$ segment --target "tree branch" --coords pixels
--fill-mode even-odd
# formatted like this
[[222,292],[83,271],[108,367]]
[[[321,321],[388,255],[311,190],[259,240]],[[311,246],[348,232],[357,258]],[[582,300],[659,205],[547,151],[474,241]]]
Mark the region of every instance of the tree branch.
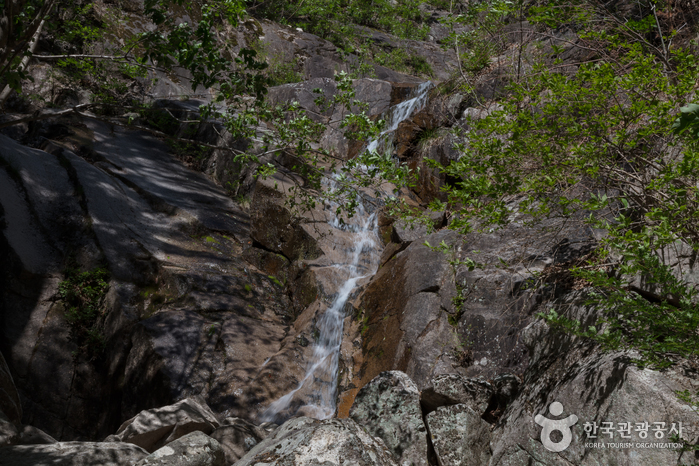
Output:
[[[34,52],[38,43],[38,40],[42,30],[45,23],[45,20],[42,19],[38,26],[38,27],[29,44],[28,50],[28,54],[23,58],[17,69],[18,72],[23,72],[26,68],[32,55]],[[11,87],[8,83],[0,94],[0,108],[4,105],[5,100],[7,99],[11,91]]]

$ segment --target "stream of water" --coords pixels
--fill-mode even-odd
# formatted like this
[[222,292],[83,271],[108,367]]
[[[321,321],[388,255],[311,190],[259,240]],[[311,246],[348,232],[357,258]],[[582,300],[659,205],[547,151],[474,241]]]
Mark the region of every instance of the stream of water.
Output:
[[381,150],[392,147],[394,133],[400,124],[416,112],[422,109],[426,103],[428,98],[428,92],[432,85],[432,81],[427,81],[417,86],[411,93],[412,97],[390,108],[384,118],[386,121],[386,127],[381,133],[378,138],[368,144],[366,150],[370,151]]
[[[359,280],[373,275],[377,271],[380,252],[376,213],[370,213],[361,201],[352,223],[344,223],[334,216],[329,223],[333,229],[351,238],[351,246],[342,251],[340,257],[332,266],[339,269],[344,280],[337,283],[338,288],[331,304],[318,320],[316,325],[320,335],[314,347],[313,355],[308,363],[305,375],[296,388],[272,403],[262,414],[261,421],[278,421],[281,413],[286,417],[297,413],[318,419],[327,419],[334,416],[336,409],[338,365],[345,313],[345,307]],[[428,81],[417,86],[412,93],[413,97],[390,108],[384,117],[387,122],[387,126],[377,139],[368,144],[366,150],[383,150],[393,144],[393,135],[399,124],[424,107],[432,83]],[[333,181],[328,180],[328,189],[333,189]],[[337,206],[331,206],[330,210],[334,212]]]
[[[316,325],[320,336],[314,346],[313,356],[308,364],[305,376],[296,388],[271,404],[262,415],[262,420],[275,420],[280,413],[288,412],[289,408],[308,416],[318,419],[327,419],[334,415],[336,407],[337,377],[340,346],[342,342],[343,323],[345,316],[345,306],[356,286],[358,280],[373,275],[378,267],[379,251],[378,225],[375,213],[369,214],[361,204],[354,217],[356,221],[351,224],[343,224],[336,218],[330,223],[333,228],[352,236],[353,242],[351,249],[344,251],[345,262],[332,265],[340,270],[340,277],[347,277],[341,284],[330,307],[320,317]],[[304,403],[300,406],[294,406],[301,398]]]

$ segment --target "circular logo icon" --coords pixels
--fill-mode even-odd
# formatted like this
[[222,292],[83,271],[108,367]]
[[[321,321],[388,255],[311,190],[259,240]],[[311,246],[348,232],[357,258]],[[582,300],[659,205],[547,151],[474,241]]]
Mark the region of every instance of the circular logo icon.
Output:
[[[560,452],[568,448],[572,440],[572,432],[571,427],[577,423],[578,417],[573,414],[564,419],[558,420],[553,420],[538,414],[534,419],[536,423],[542,426],[541,441],[546,449],[553,452]],[[560,416],[563,412],[563,404],[555,401],[549,405],[549,412],[554,416]],[[550,437],[551,433],[555,431],[560,431],[562,435],[562,439],[558,442],[553,442]]]

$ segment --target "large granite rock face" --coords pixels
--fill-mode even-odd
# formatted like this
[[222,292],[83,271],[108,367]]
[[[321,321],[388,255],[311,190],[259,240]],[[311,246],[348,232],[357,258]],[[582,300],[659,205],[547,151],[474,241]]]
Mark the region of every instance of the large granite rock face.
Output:
[[357,391],[384,370],[402,370],[414,381],[420,390],[426,389],[432,379],[441,374],[458,374],[467,378],[493,380],[506,373],[511,379],[496,390],[489,422],[493,422],[516,393],[520,377],[528,365],[529,352],[520,335],[544,301],[557,296],[574,286],[572,280],[549,271],[559,270],[588,254],[596,243],[596,232],[578,223],[579,218],[566,222],[552,219],[535,228],[525,223],[527,218],[515,213],[510,224],[500,229],[461,235],[445,229],[408,241],[387,245],[380,268],[354,303],[357,312],[355,320],[347,323],[341,356],[346,371],[341,373],[340,392],[340,416],[346,416]]
[[251,208],[251,236],[254,241],[266,250],[281,254],[290,261],[309,259],[314,259],[323,254],[315,239],[304,230],[293,217],[291,212],[285,205],[285,194],[262,182],[258,182],[255,187]]
[[[466,377],[492,379],[501,374],[522,374],[528,363],[528,351],[520,335],[543,299],[559,294],[571,284],[554,280],[534,286],[536,275],[551,265],[569,262],[586,254],[596,242],[592,230],[552,221],[538,229],[525,226],[516,216],[514,222],[498,231],[475,233],[463,236],[445,229],[420,238],[405,246],[405,242],[393,248],[394,254],[386,260],[366,288],[356,305],[363,313],[363,322],[359,326],[361,335],[347,335],[350,341],[360,340],[362,345],[361,357],[355,349],[351,358],[364,358],[356,372],[360,377],[352,383],[359,389],[383,370],[403,370],[410,376],[422,391],[436,375],[456,373]],[[448,250],[444,252],[433,249],[444,241]],[[348,386],[345,391],[350,397],[352,388]],[[471,267],[463,263],[472,261]]]
[[482,419],[479,414],[465,404],[456,404],[438,408],[426,416],[426,421],[432,443],[439,466],[479,466],[488,464],[491,456],[490,449],[490,425]]
[[336,419],[320,421],[303,417],[289,420],[256,446],[235,465],[238,466],[311,466],[319,465],[330,466],[337,466],[350,464],[358,466],[398,466],[391,454],[382,441],[371,436],[361,427],[350,419]]
[[[691,452],[682,452],[672,447],[649,447],[645,444],[673,443],[670,432],[674,422],[676,432],[681,422],[683,439],[693,443],[698,436],[696,412],[675,394],[686,390],[693,394],[699,390],[695,369],[685,364],[660,372],[649,369],[640,369],[630,363],[631,354],[620,352],[602,353],[591,343],[550,329],[543,321],[533,321],[522,335],[531,352],[531,363],[524,376],[521,392],[504,413],[493,433],[492,443],[493,455],[491,465],[517,465],[531,462],[548,465],[593,465],[608,464],[629,465],[648,464],[661,465],[696,464],[697,460]],[[542,445],[542,427],[535,421],[538,415],[553,420],[566,419],[573,414],[576,418],[569,447],[559,452],[550,451]],[[579,319],[589,326],[597,314],[595,310],[584,305],[585,295],[581,292],[572,292],[558,302],[566,307],[566,316]],[[646,422],[651,426],[645,435],[641,433],[644,429],[636,427]],[[552,405],[555,401],[562,405],[562,413],[556,412]],[[621,423],[631,423],[631,431],[623,432]],[[550,439],[556,443],[563,438],[555,433]]]
[[214,439],[199,431],[194,431],[180,438],[171,442],[139,461],[135,466],[144,466],[148,465],[159,466],[224,466],[226,463],[224,452],[220,444]]
[[592,251],[596,244],[596,232],[583,224],[582,215],[565,221],[553,219],[545,221],[537,227],[526,225],[527,218],[519,214],[513,214],[512,223],[499,230],[470,233],[463,238],[462,258],[467,257],[479,265],[473,268],[460,265],[454,278],[459,290],[455,318],[456,330],[461,337],[469,358],[463,362],[465,376],[491,379],[502,373],[522,374],[528,363],[528,351],[521,338],[521,332],[530,322],[542,303],[565,292],[573,286],[570,276],[543,273],[546,269],[553,271],[579,260]]
[[[432,377],[438,374],[455,372],[449,351],[458,345],[458,339],[453,327],[448,322],[448,313],[443,309],[449,307],[455,292],[453,271],[445,254],[431,249],[421,242],[413,242],[404,250],[398,253],[380,268],[358,300],[356,307],[364,312],[364,323],[361,327],[361,349],[355,347],[354,352],[364,353],[358,372],[360,378],[352,383],[359,389],[384,370],[399,370],[405,372],[417,385],[419,389],[424,388]],[[430,244],[436,245],[443,241],[454,245],[459,238],[455,232],[441,231],[426,237]]]
[[148,451],[152,452],[177,439],[194,431],[199,431],[205,434],[213,432],[220,424],[215,415],[206,404],[201,396],[195,396],[181,401],[173,405],[143,411],[133,418],[124,422],[115,435],[110,436],[104,441],[115,441],[132,443]]
[[148,455],[146,451],[135,445],[124,443],[94,442],[59,442],[54,444],[9,446],[0,448],[0,466],[121,466],[134,464]]
[[420,403],[420,394],[414,382],[404,373],[397,371],[390,371],[382,373],[359,391],[350,412],[350,417],[375,437],[381,438],[394,457],[398,464],[408,466],[427,466],[428,450],[427,432],[423,421]]
[[[62,316],[62,306],[53,300],[61,275],[64,255],[70,250],[78,262],[88,268],[94,267],[101,255],[95,241],[86,228],[85,219],[73,180],[59,158],[45,152],[21,146],[5,136],[0,136],[0,254],[4,258],[0,263],[0,349],[5,357],[18,391],[23,400],[23,422],[37,426],[60,438],[65,431],[66,437],[73,437],[78,425],[67,420],[78,417],[77,412],[94,413],[92,429],[105,400],[87,381],[94,381],[94,372],[82,365],[74,365],[71,353],[78,348],[68,339],[69,333]],[[76,381],[82,386],[73,386]]]
[[[191,395],[202,394],[215,409],[239,409],[241,415],[247,415],[248,400],[240,396],[266,359],[277,352],[291,314],[289,300],[279,280],[244,260],[243,250],[250,247],[248,214],[202,174],[191,171],[171,156],[163,143],[143,133],[69,119],[56,123],[64,129],[54,142],[45,142],[45,151],[24,147],[3,136],[0,152],[0,251],[5,259],[0,264],[0,345],[23,401],[24,423],[36,426],[59,439],[100,438],[114,431],[120,422],[146,408],[172,403]],[[105,315],[99,323],[108,349],[100,363],[82,360],[65,321],[62,303],[54,299],[66,265],[87,270],[105,264],[111,273],[110,290],[104,302]],[[255,352],[246,351],[252,339],[258,343]]]

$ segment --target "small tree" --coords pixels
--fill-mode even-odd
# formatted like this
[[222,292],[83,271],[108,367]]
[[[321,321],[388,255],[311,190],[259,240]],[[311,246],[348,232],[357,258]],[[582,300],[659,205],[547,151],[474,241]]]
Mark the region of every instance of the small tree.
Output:
[[[252,48],[242,48],[236,55],[226,46],[223,25],[235,27],[245,17],[244,0],[212,0],[203,4],[181,0],[145,0],[143,14],[154,26],[130,38],[124,45],[102,53],[82,53],[58,55],[34,55],[33,47],[41,31],[42,24],[52,24],[51,12],[63,7],[63,0],[5,4],[5,18],[16,27],[5,34],[7,41],[0,79],[6,83],[5,99],[10,88],[20,91],[29,58],[53,61],[65,70],[73,71],[78,86],[88,77],[102,86],[93,102],[59,110],[43,111],[0,123],[0,128],[20,123],[72,114],[101,119],[114,124],[135,126],[132,121],[114,115],[141,113],[151,122],[153,113],[147,103],[114,99],[104,89],[114,69],[140,76],[146,71],[172,72],[178,67],[188,70],[193,92],[200,86],[213,90],[216,96],[213,102],[201,107],[199,117],[186,122],[192,126],[214,118],[227,132],[217,145],[176,136],[161,125],[137,126],[158,136],[174,140],[185,150],[200,148],[224,150],[233,153],[237,162],[255,168],[258,176],[270,176],[280,167],[282,157],[295,160],[293,169],[302,176],[289,178],[296,183],[288,200],[296,210],[311,209],[325,198],[340,202],[340,209],[351,216],[357,204],[357,189],[381,182],[376,169],[363,170],[365,164],[378,164],[387,169],[388,176],[405,179],[408,172],[382,157],[369,154],[347,163],[316,146],[325,126],[313,122],[295,102],[273,108],[263,102],[269,83],[264,72],[266,65]],[[367,107],[355,98],[352,81],[348,75],[339,73],[336,80],[339,93],[328,102],[319,95],[319,104],[346,108],[342,120],[328,123],[346,128],[353,139],[367,140],[377,136],[383,122],[370,119],[364,111]],[[61,25],[70,38],[78,38],[87,43],[101,34],[75,19]],[[249,139],[256,151],[239,150],[226,144],[239,139]],[[321,181],[329,173],[337,173],[334,191],[323,190]],[[171,113],[165,116],[171,129],[177,129],[181,122]],[[99,115],[85,113],[87,109],[99,110]],[[99,68],[102,63],[110,64],[111,68]]]
[[497,109],[481,119],[471,119],[459,159],[447,166],[436,165],[454,182],[446,187],[452,209],[458,211],[452,226],[466,232],[476,224],[496,227],[510,222],[515,211],[528,216],[532,223],[547,217],[579,218],[584,212],[588,224],[607,231],[593,262],[572,270],[592,286],[591,298],[606,314],[595,326],[586,328],[554,311],[545,315],[549,322],[599,341],[605,348],[639,350],[639,364],[661,367],[671,364],[675,357],[699,357],[699,307],[696,289],[667,258],[675,247],[699,252],[699,145],[690,124],[694,107],[683,109],[684,118],[674,125],[680,107],[695,99],[699,62],[690,50],[670,45],[672,37],[664,35],[652,3],[643,18],[625,19],[604,9],[604,5],[587,1],[574,3],[545,2],[529,9],[529,21],[539,23],[538,35],[551,37],[548,27],[560,27],[572,18],[588,18],[587,23],[567,24],[578,32],[574,45],[594,52],[595,59],[568,67],[555,57],[562,49],[554,44],[551,57],[514,81]]

